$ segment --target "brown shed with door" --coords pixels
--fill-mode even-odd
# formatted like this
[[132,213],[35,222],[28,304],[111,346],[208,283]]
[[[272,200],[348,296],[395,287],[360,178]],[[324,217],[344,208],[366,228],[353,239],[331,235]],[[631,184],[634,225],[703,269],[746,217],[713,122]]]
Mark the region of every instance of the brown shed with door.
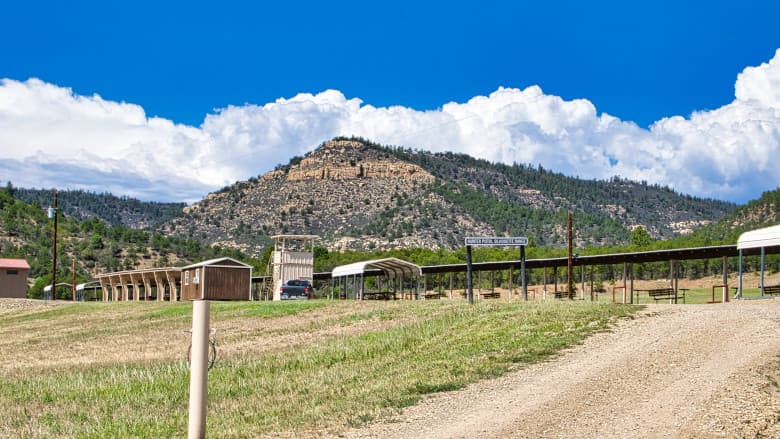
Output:
[[31,268],[25,259],[4,259],[0,258],[0,297],[11,298],[23,298],[27,297],[27,279]]
[[181,300],[251,300],[251,266],[228,257],[224,257],[205,261],[188,266],[182,268],[181,279]]

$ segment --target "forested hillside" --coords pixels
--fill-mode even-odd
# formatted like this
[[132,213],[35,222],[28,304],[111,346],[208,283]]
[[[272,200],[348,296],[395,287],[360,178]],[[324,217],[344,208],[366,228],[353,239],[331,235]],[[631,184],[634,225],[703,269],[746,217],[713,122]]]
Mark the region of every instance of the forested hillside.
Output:
[[[125,197],[120,197],[107,193],[95,193],[79,190],[64,190],[58,192],[58,205],[64,215],[81,220],[96,218],[110,226],[122,225],[136,229],[150,229],[181,215],[186,203],[172,203],[144,202],[136,199]],[[51,206],[53,202],[53,190],[15,188],[9,183],[5,188],[20,199],[32,204],[36,204],[45,208]]]
[[736,242],[740,234],[746,231],[780,224],[780,189],[764,192],[760,198],[751,201],[726,215],[716,223],[696,231],[694,235],[702,240]]
[[434,190],[448,200],[469,207],[470,212],[494,226],[498,233],[516,234],[524,230],[542,229],[540,243],[556,245],[562,239],[550,225],[564,223],[566,210],[576,212],[580,220],[579,234],[586,241],[595,245],[629,241],[631,226],[641,226],[656,238],[667,238],[690,233],[697,228],[715,221],[737,207],[732,203],[683,195],[669,188],[615,177],[607,181],[573,178],[536,166],[517,164],[510,166],[474,158],[464,154],[435,153],[399,148],[394,148],[371,145],[389,152],[400,159],[417,164],[433,174],[440,183]]
[[632,230],[641,227],[654,239],[666,239],[689,234],[698,228],[717,221],[736,208],[734,204],[682,195],[669,188],[616,178],[606,181],[577,179],[552,172],[537,166],[495,164],[460,154],[416,151],[406,148],[382,146],[360,138],[338,138],[324,143],[304,157],[293,157],[289,163],[259,177],[233,184],[184,209],[186,214],[165,225],[166,233],[237,248],[249,254],[259,254],[272,234],[319,234],[323,246],[332,250],[386,250],[416,247],[454,249],[462,246],[464,236],[487,235],[525,235],[537,246],[562,247],[566,245],[566,220],[568,210],[574,213],[576,246],[605,246],[629,243]]
[[[78,282],[90,280],[97,273],[147,267],[178,266],[218,256],[231,256],[251,263],[256,262],[235,250],[210,246],[196,241],[170,237],[135,229],[122,225],[111,226],[96,218],[83,220],[61,213],[58,219],[57,277],[69,282],[71,278],[71,262],[75,259]],[[35,282],[30,294],[34,297],[39,297],[42,287],[50,282],[53,223],[38,203],[28,203],[14,196],[15,190],[0,189],[0,258],[22,258],[27,260],[31,267],[30,277]]]

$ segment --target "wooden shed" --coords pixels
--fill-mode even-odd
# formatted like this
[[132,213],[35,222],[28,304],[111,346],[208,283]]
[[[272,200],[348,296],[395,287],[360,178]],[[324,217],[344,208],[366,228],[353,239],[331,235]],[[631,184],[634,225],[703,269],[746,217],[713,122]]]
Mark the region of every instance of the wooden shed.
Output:
[[181,300],[251,300],[251,275],[252,267],[229,257],[225,257],[205,261],[188,266],[182,268],[181,279]]
[[0,258],[0,297],[11,298],[23,298],[27,297],[27,279],[31,268],[25,259],[4,259]]

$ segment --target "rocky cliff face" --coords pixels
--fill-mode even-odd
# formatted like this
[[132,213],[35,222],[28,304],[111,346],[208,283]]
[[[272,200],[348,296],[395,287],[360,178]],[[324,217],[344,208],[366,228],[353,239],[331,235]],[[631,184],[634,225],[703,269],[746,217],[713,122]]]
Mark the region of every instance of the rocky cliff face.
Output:
[[301,160],[299,164],[288,170],[286,178],[288,182],[308,180],[345,180],[368,179],[405,180],[421,183],[431,183],[435,179],[432,175],[416,165],[403,162],[397,159],[371,151],[369,147],[358,141],[348,140],[335,140],[324,143],[317,152]]
[[416,247],[440,248],[454,246],[464,234],[486,234],[493,228],[476,220],[462,210],[427,190],[436,178],[417,165],[403,161],[358,141],[336,140],[327,142],[298,162],[268,173],[256,180],[236,183],[226,191],[210,194],[201,201],[185,209],[185,215],[167,225],[167,232],[240,249],[251,254],[258,254],[267,242],[267,237],[276,234],[317,234],[322,238],[319,244],[334,250],[353,249],[382,249]]

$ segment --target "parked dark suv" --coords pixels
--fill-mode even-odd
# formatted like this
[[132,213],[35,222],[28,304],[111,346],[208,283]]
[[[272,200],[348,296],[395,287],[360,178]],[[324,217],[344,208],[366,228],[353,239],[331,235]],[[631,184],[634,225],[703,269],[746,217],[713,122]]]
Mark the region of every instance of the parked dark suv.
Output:
[[281,288],[280,293],[280,297],[282,300],[293,299],[309,299],[314,290],[310,280],[293,279],[286,282]]

